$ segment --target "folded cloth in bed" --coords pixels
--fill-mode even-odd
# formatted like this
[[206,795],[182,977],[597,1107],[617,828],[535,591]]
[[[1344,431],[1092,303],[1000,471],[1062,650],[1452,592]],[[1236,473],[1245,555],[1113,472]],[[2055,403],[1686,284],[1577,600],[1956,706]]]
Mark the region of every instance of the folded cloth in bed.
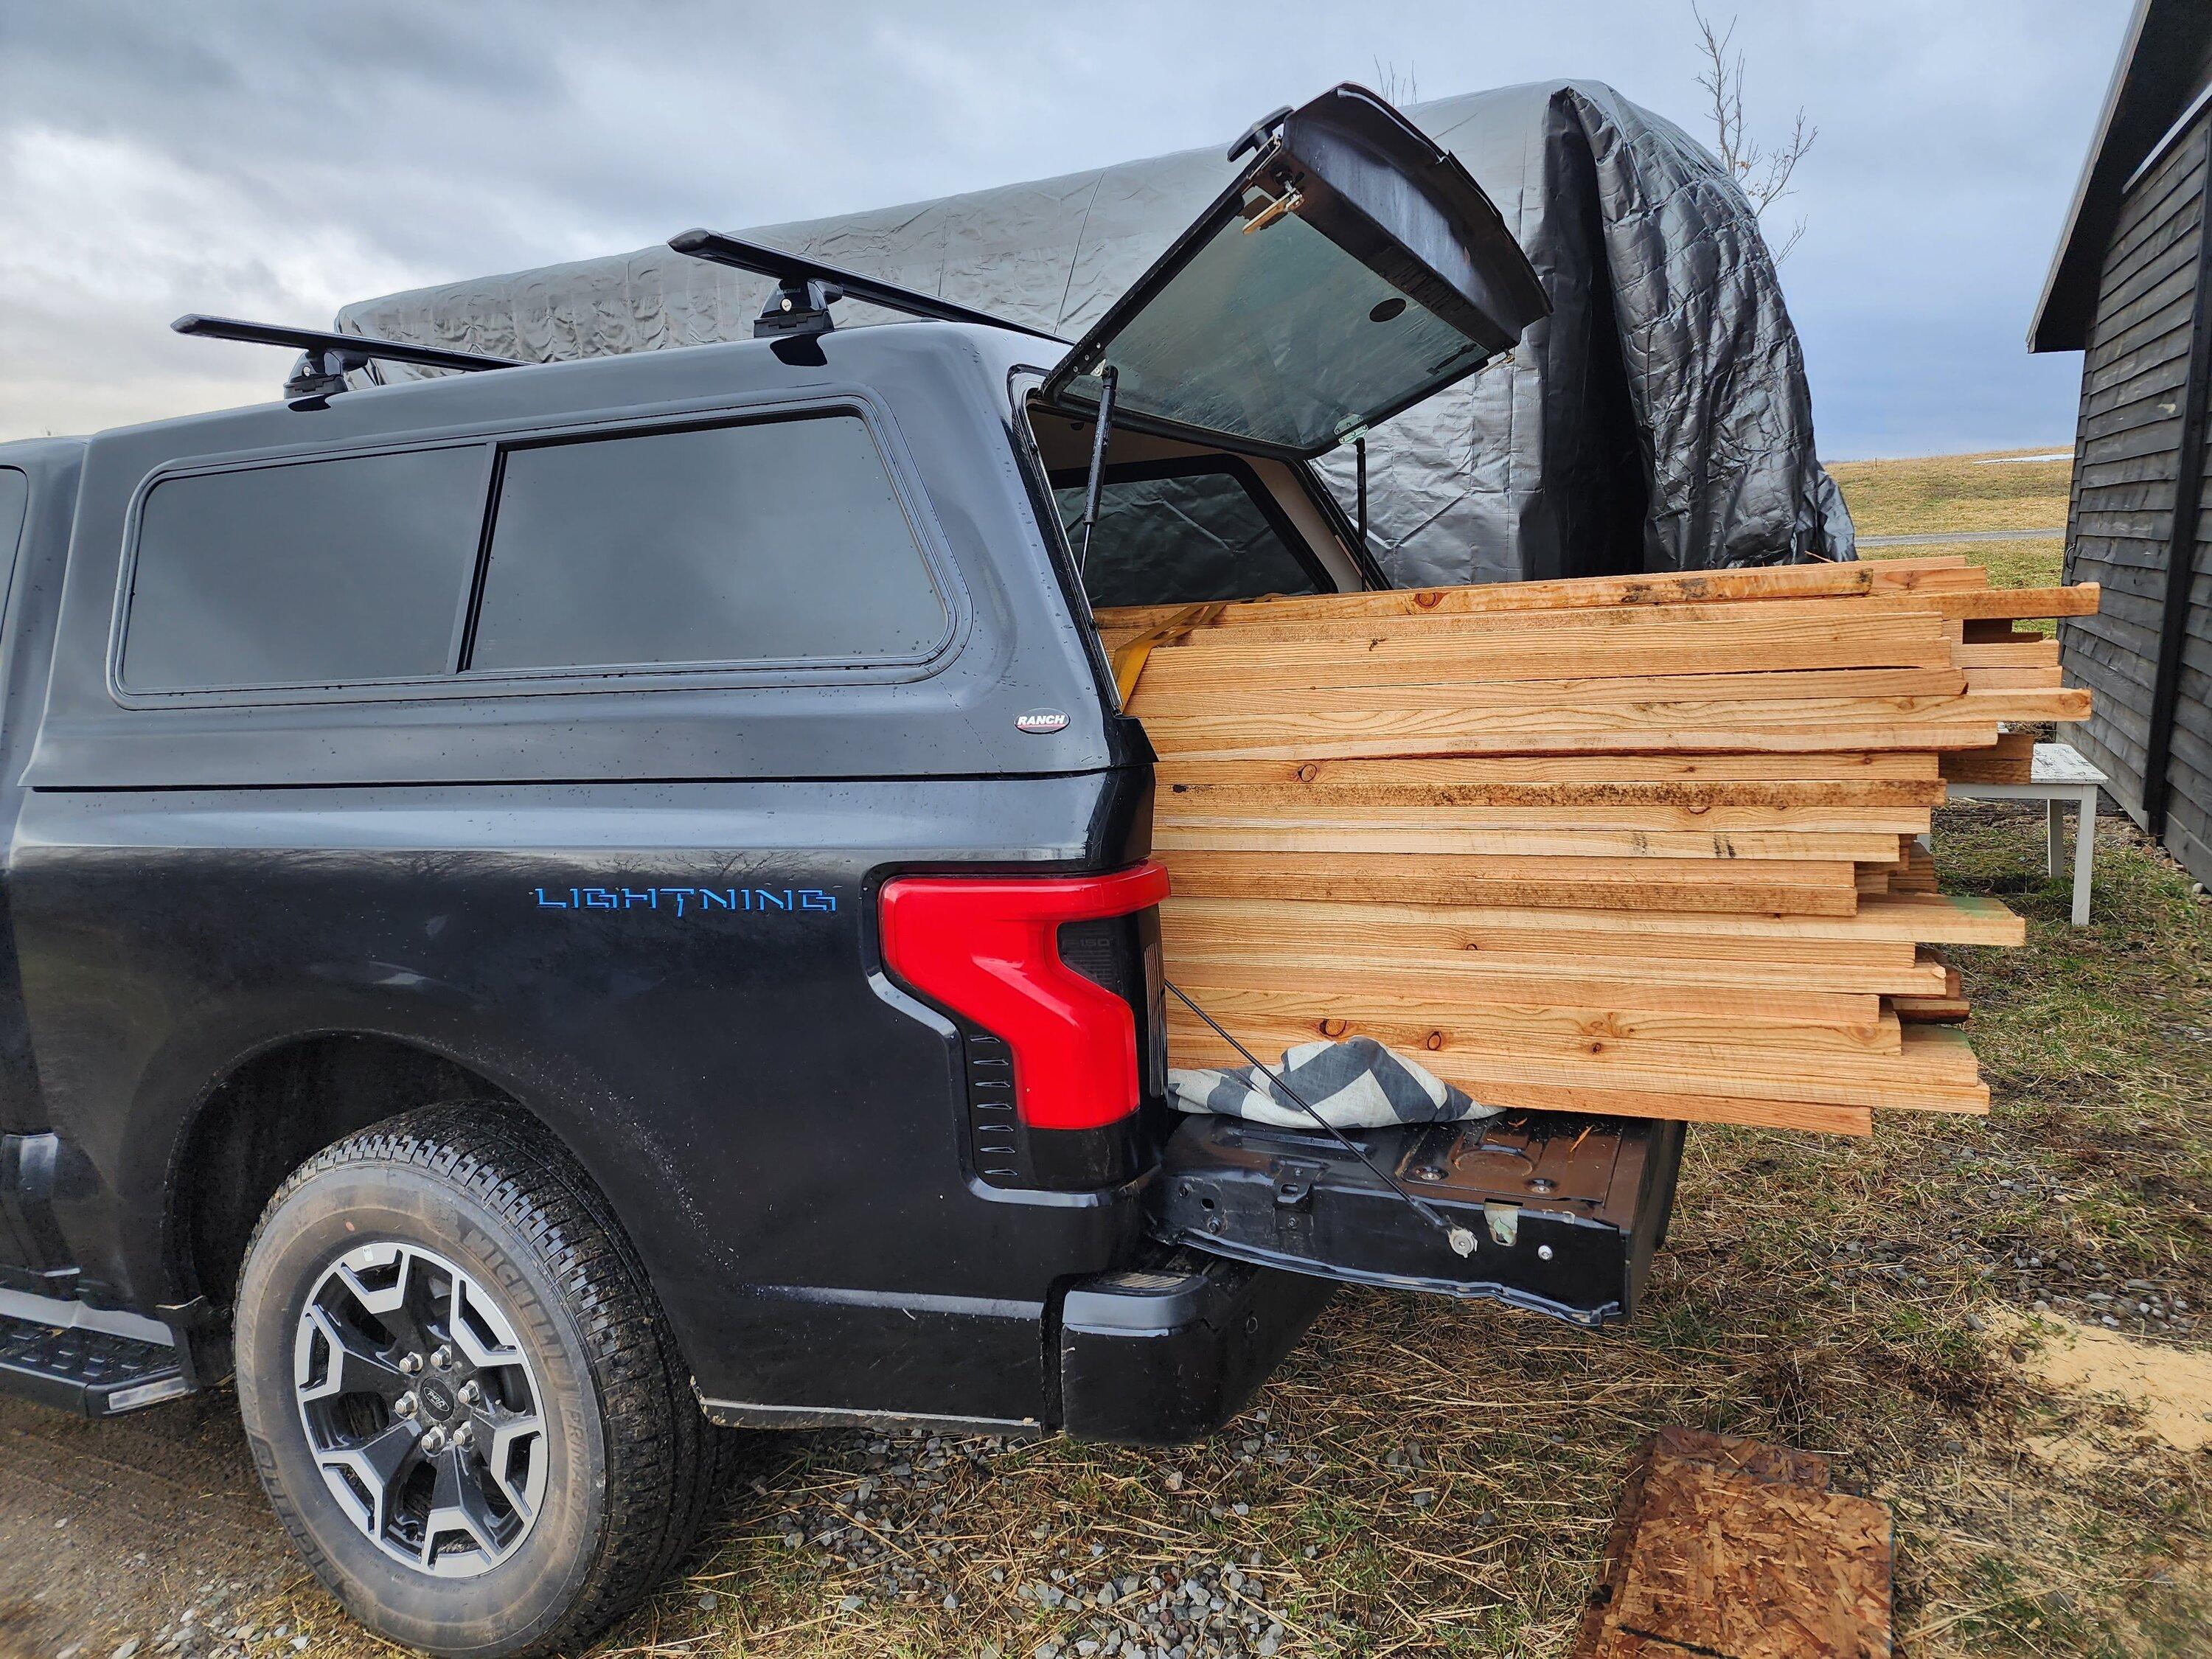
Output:
[[1172,1103],[1184,1112],[1227,1115],[1279,1127],[1311,1127],[1312,1118],[1285,1089],[1285,1085],[1338,1128],[1379,1127],[1407,1123],[1444,1122],[1492,1116],[1505,1109],[1477,1104],[1468,1095],[1366,1036],[1340,1042],[1316,1042],[1287,1049],[1279,1068],[1171,1069],[1169,1091]]

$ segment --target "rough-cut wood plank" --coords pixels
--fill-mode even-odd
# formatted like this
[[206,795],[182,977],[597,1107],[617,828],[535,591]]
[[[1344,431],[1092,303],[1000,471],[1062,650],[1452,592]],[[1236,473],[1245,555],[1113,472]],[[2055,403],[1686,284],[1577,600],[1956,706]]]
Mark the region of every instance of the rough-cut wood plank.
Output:
[[1793,981],[1783,986],[1770,971],[1762,983],[1699,983],[1617,962],[1607,978],[1586,961],[1577,967],[1555,959],[1553,972],[1511,971],[1510,966],[1489,962],[1395,960],[1376,957],[1316,963],[1292,957],[1253,953],[1219,957],[1185,951],[1177,956],[1176,982],[1209,1008],[1208,992],[1270,990],[1292,984],[1321,998],[1375,997],[1398,1004],[1461,1006],[1472,1011],[1501,1004],[1523,1008],[1671,1012],[1763,1025],[1836,1027],[1872,1033],[1881,1025],[1882,998],[1874,992],[1826,992]]
[[[1587,676],[1600,659],[1607,678],[1948,668],[1951,648],[1936,618],[1912,629],[1863,620],[1802,623],[1789,617],[1765,621],[1759,629],[1726,630],[1702,623],[1649,630],[1652,636],[1631,641],[1609,636],[1614,630],[1515,630],[1488,637],[1404,634],[1347,640],[1328,637],[1299,641],[1246,641],[1232,631],[1188,648],[1155,648],[1139,684],[1150,699],[1174,691],[1242,696],[1268,690],[1367,685],[1413,686],[1462,683],[1500,684]],[[1945,681],[1932,678],[1918,684],[1940,690]]]
[[1541,936],[1559,950],[1668,953],[1771,948],[1844,961],[1890,961],[1886,952],[1905,946],[1896,961],[1911,961],[1911,946],[1929,944],[2016,946],[2026,942],[2025,921],[1993,898],[1952,895],[1899,896],[1863,902],[1848,917],[1648,911],[1553,910],[1524,907],[1467,907],[1437,902],[1408,883],[1382,901],[1359,902],[1338,894],[1287,904],[1279,890],[1260,899],[1201,895],[1181,886],[1162,908],[1163,927],[1282,930],[1280,936],[1330,941],[1375,929],[1409,930],[1479,947],[1486,938]]
[[1194,896],[1282,900],[1286,894],[1308,894],[1333,900],[1390,902],[1417,891],[1436,903],[1459,905],[1848,915],[1857,908],[1848,864],[1780,860],[1705,863],[1701,861],[1465,857],[1447,855],[1272,854],[1187,850],[1165,860],[1176,890]]
[[1185,898],[1161,908],[1161,937],[1176,963],[1257,958],[1354,971],[1361,967],[1432,967],[1449,973],[1507,978],[1584,978],[1668,984],[1907,995],[1939,995],[1952,988],[1943,966],[1904,943],[1676,933],[1584,933],[1555,926],[1559,915],[1541,913],[1541,926],[1461,925],[1451,917],[1489,914],[1420,905],[1271,905],[1264,900]]
[[[1310,1033],[1355,1035],[1380,1027],[1419,1033],[1419,1049],[1431,1054],[1463,1048],[1505,1049],[1522,1056],[1680,1068],[1741,1065],[1766,1075],[1778,1075],[1802,1056],[1838,1077],[1888,1078],[1904,1053],[1903,1029],[1893,1013],[1881,1012],[1879,999],[1867,1000],[1872,1017],[1863,1024],[1765,1023],[1735,1015],[1674,1008],[1578,1006],[1550,1000],[1530,1004],[1463,1000],[1448,988],[1401,977],[1368,989],[1332,989],[1327,981],[1260,988],[1212,984],[1210,997],[1186,986],[1208,1012],[1232,1031],[1302,1024]],[[1950,1054],[1942,1053],[1932,1060],[1940,1074],[1959,1082]],[[1187,1012],[1170,1019],[1170,1031],[1196,1025]],[[1425,1000],[1410,993],[1416,982],[1442,993]]]
[[1903,1059],[1923,1077],[1963,1086],[1979,1085],[1978,1063],[1965,1033],[1954,1030],[1923,1026],[1903,1028],[1901,1038]]
[[[1437,1072],[1476,1055],[1484,1066],[1526,1064],[1540,1069],[1528,1074],[1599,1083],[1630,1073],[1662,1079],[1623,1085],[1757,1097],[1795,1097],[1840,1104],[1972,1111],[1985,1107],[1988,1095],[1965,1034],[1948,1029],[1904,1025],[1887,1011],[1873,1029],[1838,1031],[1816,1048],[1805,1048],[1803,1028],[1741,1025],[1716,1034],[1711,1023],[1685,1015],[1388,1002],[1322,1008],[1299,988],[1267,990],[1218,989],[1208,1012],[1262,1055],[1303,1042],[1368,1036],[1415,1056]],[[1170,1042],[1216,1042],[1210,1028],[1176,1002],[1169,1010]],[[1267,1046],[1253,1045],[1247,1030],[1261,1032]]]
[[1238,714],[1219,710],[1144,720],[1158,752],[1182,759],[1310,759],[1501,754],[1583,754],[1658,750],[1705,753],[1826,750],[1839,747],[1934,750],[1986,748],[1996,738],[1999,713],[1970,722],[1954,706],[1964,699],[1878,700],[1836,699],[1752,702],[1571,704],[1561,708],[1503,712],[1468,708],[1370,711],[1327,706]]
[[1420,974],[1473,1000],[1540,1000],[1545,986],[1590,987],[1578,999],[1603,1000],[1598,987],[1637,1006],[1680,1003],[1718,1007],[1729,998],[1779,999],[1775,1006],[1814,1010],[1823,1018],[1856,1018],[1834,1012],[1869,996],[1924,997],[1955,994],[1941,968],[1913,963],[1871,966],[1805,957],[1790,960],[1756,951],[1741,957],[1547,953],[1539,949],[1450,952],[1425,949],[1391,935],[1371,942],[1365,952],[1345,952],[1319,964],[1307,953],[1225,945],[1186,936],[1174,949],[1179,983],[1219,978],[1225,983],[1251,983],[1245,969],[1261,963],[1277,984],[1304,982],[1306,975],[1347,983],[1356,975]]
[[1405,820],[1395,811],[1364,817],[1304,822],[1276,816],[1258,818],[1164,817],[1156,822],[1153,847],[1173,872],[1176,854],[1188,850],[1263,853],[1485,855],[1511,857],[1839,861],[1878,859],[1895,846],[1895,833],[1748,830],[1724,831],[1650,830],[1636,828],[1498,828],[1455,823],[1449,815],[1428,823]]
[[1274,781],[1382,782],[1400,776],[1422,781],[1571,784],[1616,781],[1702,783],[1766,782],[1917,782],[1939,778],[1936,757],[1924,753],[1879,751],[1816,751],[1704,755],[1633,752],[1583,757],[1511,755],[1422,760],[1352,758],[1303,763],[1163,763],[1158,773],[1162,781],[1208,782]]
[[1571,805],[1602,800],[1789,805],[1820,802],[1935,805],[1942,800],[1937,759],[1932,753],[1815,753],[1677,755],[1626,752],[1585,757],[1512,755],[1426,758],[1221,761],[1167,759],[1156,769],[1157,787],[1166,794],[1206,787],[1270,787],[1386,791],[1373,799]]
[[1897,893],[1916,893],[1936,894],[1940,890],[1932,853],[1915,842],[1909,842],[1902,856],[1902,869],[1892,878],[1891,891]]
[[2028,588],[1990,588],[1972,592],[1928,595],[1927,602],[1946,617],[1957,620],[2051,618],[2093,616],[2099,608],[2101,590],[2096,583],[2079,583],[2069,586]]
[[[1375,957],[1347,957],[1335,966],[1337,975],[1388,974],[1388,983],[1413,983],[1423,975],[1435,994],[1456,996],[1472,1006],[1492,1000],[1542,1001],[1546,986],[1569,988],[1583,1004],[1630,1006],[1677,1004],[1717,1011],[1740,1000],[1747,1010],[1773,1007],[1781,1000],[1802,1000],[1803,1010],[1837,1021],[1858,1018],[1833,1012],[1873,996],[1940,996],[1945,993],[1939,976],[1917,968],[1874,973],[1811,963],[1785,980],[1774,963],[1729,965],[1692,959],[1647,958],[1636,962],[1602,957],[1531,957],[1467,962],[1419,957],[1395,960]],[[1191,980],[1190,989],[1214,981],[1246,987],[1261,969],[1276,975],[1275,984],[1304,984],[1294,957],[1261,955],[1224,958],[1199,954],[1179,957],[1177,984]],[[1786,984],[1790,996],[1784,998],[1777,988]]]
[[[1853,712],[1877,707],[1883,714],[1923,709],[1949,718],[1953,705],[1968,701],[1967,675],[1947,665],[1929,668],[1806,671],[1747,674],[1583,676],[1503,682],[1401,684],[1388,676],[1378,684],[1243,686],[1232,677],[1200,675],[1176,680],[1146,674],[1129,708],[1144,720],[1228,709],[1244,715],[1304,710],[1395,712],[1405,709],[1478,709],[1497,714],[1539,712],[1571,726],[1580,713],[1601,705],[1667,703],[1680,708],[1787,708],[1798,702],[1814,706],[1795,719],[1823,718],[1830,707],[1841,704]],[[1161,651],[1155,660],[1177,654]]]
[[1900,1020],[1908,1023],[1936,1024],[1954,1024],[1966,1021],[1970,1013],[1967,1000],[1962,996],[1942,994],[1926,995],[1901,995],[1893,997],[1889,1002]]
[[[1735,831],[1861,836],[1927,834],[1931,824],[1929,805],[1744,804],[1593,799],[1572,805],[1484,804],[1451,799],[1448,791],[1204,789],[1158,795],[1155,823],[1161,826],[1238,823],[1279,825],[1337,823],[1491,830],[1702,831],[1710,836]],[[1917,791],[1938,790],[1942,786],[1915,786]]]
[[1946,782],[2025,783],[2031,781],[2034,738],[2032,733],[2007,732],[1993,744],[1981,749],[1946,753],[1939,762]]
[[1952,658],[1956,665],[1966,669],[2037,667],[2058,668],[2061,656],[2057,641],[2035,635],[1978,642],[1970,638],[1966,642],[1952,648]]
[[[1958,556],[1940,556],[1856,563],[1595,578],[1255,599],[1225,607],[1226,625],[1233,626],[1262,609],[1291,609],[1301,614],[1332,619],[1623,608],[1957,591],[1985,586],[1986,573]],[[1097,614],[1099,627],[1132,632],[1167,624],[1189,611],[1187,605],[1100,608]]]
[[1383,637],[1412,642],[1496,641],[1522,637],[1540,645],[1553,640],[1606,641],[1603,650],[1632,649],[1638,640],[1676,640],[1691,623],[1725,629],[1739,611],[1753,618],[1796,610],[1798,617],[1781,619],[1796,638],[1808,638],[1808,630],[1829,621],[1857,635],[1872,635],[1892,627],[1915,653],[1906,660],[1927,660],[1923,648],[1962,637],[1961,623],[1937,609],[1938,599],[1967,601],[1983,590],[1940,595],[1881,595],[1859,599],[1750,606],[1705,605],[1644,611],[1541,610],[1508,612],[1437,610],[1387,618],[1333,619],[1289,608],[1291,601],[1206,610],[1146,629],[1102,624],[1101,638],[1110,648],[1141,636],[1153,639],[1159,648],[1206,654],[1248,649],[1270,643],[1316,645]]
[[[1245,1045],[1268,1060],[1300,1043],[1364,1034],[1405,1054],[1482,1103],[1539,1110],[1568,1110],[1801,1127],[1825,1127],[1800,1118],[1799,1108],[1932,1110],[1960,1115],[1986,1114],[1987,1089],[1923,1076],[1904,1060],[1892,1059],[1881,1077],[1864,1068],[1850,1073],[1827,1057],[1811,1066],[1755,1073],[1741,1063],[1632,1063],[1626,1058],[1563,1057],[1468,1043],[1431,1049],[1427,1044],[1434,1029],[1417,1023],[1371,1018],[1328,1024],[1301,1020],[1230,1027]],[[1170,1063],[1178,1068],[1242,1065],[1235,1051],[1198,1022],[1170,1012]],[[1730,1104],[1705,1106],[1699,1117],[1656,1104],[1656,1097]],[[1907,1035],[1942,1028],[1915,1027]]]
[[2056,689],[2019,689],[1994,691],[1971,690],[1954,702],[1945,718],[1979,723],[2024,722],[2045,720],[2072,721],[2086,719],[2093,709],[2090,692],[2079,688],[2063,687]]
[[2045,690],[2061,687],[2063,681],[2058,666],[2030,665],[2012,667],[1982,667],[1967,669],[1968,689],[1978,691],[1996,691],[2017,690]]
[[[1809,628],[1830,623],[1856,633],[1875,627],[1894,627],[1924,639],[1943,621],[1938,594],[1885,591],[1853,598],[1753,598],[1741,602],[1693,602],[1662,606],[1500,605],[1498,598],[1525,598],[1535,584],[1519,586],[1271,598],[1228,604],[1097,612],[1101,632],[1127,635],[1145,632],[1198,647],[1224,647],[1272,637],[1266,630],[1291,626],[1316,630],[1310,637],[1334,639],[1534,635],[1559,632],[1607,638],[1626,649],[1637,641],[1675,636],[1688,625],[1743,626],[1754,634],[1769,624],[1784,629],[1783,638],[1802,640]],[[1941,597],[1987,591],[1985,581],[1947,584]]]

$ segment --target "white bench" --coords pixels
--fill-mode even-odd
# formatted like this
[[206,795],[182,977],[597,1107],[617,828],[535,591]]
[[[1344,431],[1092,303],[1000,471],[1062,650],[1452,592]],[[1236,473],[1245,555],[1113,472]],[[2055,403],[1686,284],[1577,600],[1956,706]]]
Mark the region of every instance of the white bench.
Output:
[[2069,745],[2040,742],[2034,745],[2030,782],[2022,783],[1951,782],[1947,790],[1950,799],[2040,799],[2046,803],[2047,871],[2054,878],[2062,872],[2063,818],[2069,802],[2077,807],[2073,869],[2072,925],[2086,927],[2089,916],[2095,824],[2099,790],[2106,777]]

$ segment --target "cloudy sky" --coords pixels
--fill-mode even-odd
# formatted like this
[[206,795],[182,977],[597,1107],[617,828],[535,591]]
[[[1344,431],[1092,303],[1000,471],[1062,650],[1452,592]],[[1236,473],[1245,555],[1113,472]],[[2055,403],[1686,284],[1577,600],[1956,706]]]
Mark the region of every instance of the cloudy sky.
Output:
[[[736,227],[880,206],[1223,141],[1269,108],[1385,68],[1425,98],[1562,76],[1599,79],[1707,137],[1689,0],[1451,0],[1451,3],[1077,3],[795,6],[650,0],[0,0],[0,438],[84,430],[269,398],[286,354],[171,337],[165,324],[186,309],[325,324],[341,303],[391,290],[643,246],[697,222]],[[1782,274],[1807,349],[1823,453],[1831,459],[2069,443],[2079,357],[2029,357],[2021,343],[2128,15],[2128,0],[1711,0],[1717,20],[1740,10],[1753,131],[1779,135],[1802,105],[1820,135],[1780,216],[1807,227]]]

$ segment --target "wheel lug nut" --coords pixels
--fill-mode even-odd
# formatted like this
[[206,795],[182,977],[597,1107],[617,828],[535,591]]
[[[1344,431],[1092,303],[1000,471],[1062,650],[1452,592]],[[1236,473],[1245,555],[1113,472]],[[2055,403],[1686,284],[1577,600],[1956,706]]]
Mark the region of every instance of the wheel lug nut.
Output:
[[441,1346],[430,1354],[430,1364],[438,1369],[444,1370],[450,1368],[453,1358],[453,1349],[447,1346]]
[[454,1430],[452,1437],[453,1444],[458,1448],[467,1449],[472,1445],[474,1437],[472,1427],[465,1422]]
[[410,1353],[403,1357],[398,1362],[398,1368],[402,1374],[412,1376],[422,1370],[424,1362],[421,1354]]
[[422,1437],[422,1448],[426,1453],[434,1454],[441,1450],[446,1443],[446,1433],[441,1428],[433,1427]]
[[481,1401],[482,1391],[477,1382],[471,1381],[464,1384],[459,1392],[459,1397],[462,1402],[473,1406]]
[[395,1415],[403,1419],[413,1418],[417,1409],[417,1402],[415,1395],[410,1392],[401,1396],[394,1402],[393,1410]]

